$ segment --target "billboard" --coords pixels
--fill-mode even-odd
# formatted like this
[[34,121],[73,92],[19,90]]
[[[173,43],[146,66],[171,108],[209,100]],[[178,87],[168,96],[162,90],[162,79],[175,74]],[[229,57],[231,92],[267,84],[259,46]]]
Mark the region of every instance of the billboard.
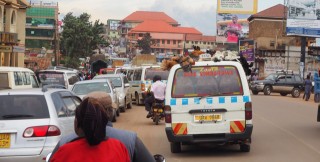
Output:
[[217,11],[217,13],[227,13],[244,14],[253,14],[257,13],[257,6],[258,0],[218,0]]
[[249,24],[247,20],[251,15],[257,13],[257,0],[218,0],[217,11],[217,35],[216,40],[217,42],[226,43],[238,43],[239,39],[242,38],[246,38],[248,37],[249,29]]
[[254,40],[240,40],[239,43],[239,54],[244,56],[248,62],[254,62],[255,57],[254,56]]
[[287,5],[288,10],[287,11],[287,24],[286,29],[287,35],[309,36],[310,37],[320,37],[320,0],[288,0]]

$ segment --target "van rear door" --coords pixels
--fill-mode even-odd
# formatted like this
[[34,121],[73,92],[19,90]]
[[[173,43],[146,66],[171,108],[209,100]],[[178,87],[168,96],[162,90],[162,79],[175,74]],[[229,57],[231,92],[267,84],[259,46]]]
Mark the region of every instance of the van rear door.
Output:
[[166,101],[166,104],[169,104],[171,108],[172,125],[171,126],[175,135],[198,134],[207,134],[230,133],[234,133],[243,132],[245,128],[245,103],[250,101],[250,95],[245,91],[243,86],[245,81],[245,77],[241,77],[237,66],[231,65],[217,65],[193,66],[191,72],[184,72],[182,68],[178,68],[175,72],[171,90],[171,96],[170,101]]

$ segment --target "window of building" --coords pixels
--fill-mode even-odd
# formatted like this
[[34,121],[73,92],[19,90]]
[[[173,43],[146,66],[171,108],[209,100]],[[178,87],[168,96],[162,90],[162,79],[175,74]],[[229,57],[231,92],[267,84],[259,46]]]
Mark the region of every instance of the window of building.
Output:
[[186,43],[189,43],[189,41],[186,41]]
[[203,42],[204,45],[206,45],[206,42]]
[[26,29],[26,36],[31,36],[44,37],[48,37],[52,38],[54,35],[54,29]]
[[176,44],[176,40],[173,40],[173,44],[175,45]]
[[198,44],[198,41],[195,41],[195,44]]
[[165,44],[165,40],[162,40],[162,44]]
[[194,44],[194,41],[193,41],[190,43]]
[[50,18],[32,18],[28,17],[27,19],[26,17],[26,26],[44,27],[51,27],[53,28],[55,24],[55,20],[54,18],[48,19]]
[[170,44],[170,40],[167,40],[167,44]]
[[274,47],[275,46],[275,42],[274,41],[270,41],[270,47]]

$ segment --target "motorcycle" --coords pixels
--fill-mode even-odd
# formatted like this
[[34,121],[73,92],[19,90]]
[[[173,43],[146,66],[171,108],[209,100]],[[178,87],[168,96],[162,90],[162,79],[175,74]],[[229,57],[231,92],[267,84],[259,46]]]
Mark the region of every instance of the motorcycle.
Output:
[[152,113],[153,113],[151,118],[156,125],[158,125],[161,119],[162,120],[164,116],[164,104],[163,102],[159,102],[155,101],[152,106]]

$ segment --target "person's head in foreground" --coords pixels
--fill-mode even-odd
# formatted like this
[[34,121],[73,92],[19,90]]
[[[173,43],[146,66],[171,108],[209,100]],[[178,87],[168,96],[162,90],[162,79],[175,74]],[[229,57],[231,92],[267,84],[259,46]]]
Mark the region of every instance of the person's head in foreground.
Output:
[[81,104],[77,107],[75,117],[74,126],[76,134],[80,137],[85,137],[89,145],[98,145],[98,144],[106,139],[106,126],[108,122],[108,116],[106,111],[103,105],[96,99],[91,97],[88,97],[83,100]]

